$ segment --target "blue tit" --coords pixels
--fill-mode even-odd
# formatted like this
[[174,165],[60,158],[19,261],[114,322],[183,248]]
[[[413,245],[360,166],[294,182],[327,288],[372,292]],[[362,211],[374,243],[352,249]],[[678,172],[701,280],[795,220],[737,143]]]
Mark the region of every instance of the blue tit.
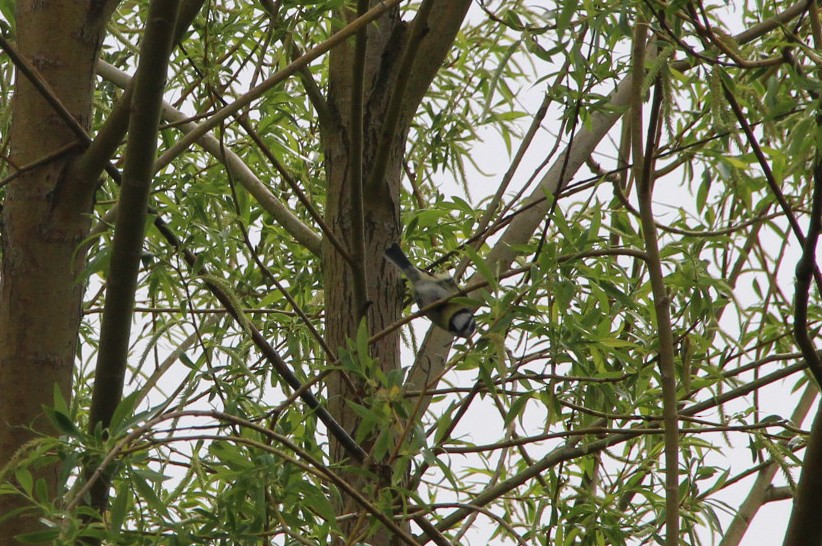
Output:
[[[395,243],[384,251],[386,258],[398,267],[410,282],[413,290],[413,297],[417,305],[421,309],[438,301],[446,299],[458,293],[459,289],[451,276],[447,274],[433,276],[414,266],[399,246]],[[468,338],[474,333],[476,326],[473,311],[464,305],[447,301],[427,311],[426,316],[432,323],[458,337]]]

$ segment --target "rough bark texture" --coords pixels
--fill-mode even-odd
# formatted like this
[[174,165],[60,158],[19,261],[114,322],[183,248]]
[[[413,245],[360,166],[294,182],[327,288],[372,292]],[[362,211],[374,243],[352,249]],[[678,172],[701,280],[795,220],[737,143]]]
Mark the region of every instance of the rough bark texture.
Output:
[[[388,266],[383,256],[384,248],[400,239],[400,190],[402,158],[410,120],[451,45],[470,4],[468,0],[436,2],[413,66],[408,84],[404,91],[401,114],[395,129],[384,178],[376,184],[365,188],[363,201],[365,228],[365,267],[368,284],[368,323],[372,334],[398,320],[402,309],[404,287],[395,267]],[[354,43],[347,43],[332,51],[330,64],[329,103],[334,125],[323,129],[328,189],[326,220],[339,239],[349,247],[352,236],[349,166],[349,134],[354,54]],[[382,126],[409,38],[408,24],[400,21],[398,10],[392,10],[369,28],[364,74],[363,121],[363,179],[369,181],[375,156],[381,140]],[[326,337],[331,348],[336,351],[354,337],[358,326],[351,267],[327,240],[323,245],[326,321]],[[329,411],[353,436],[358,420],[346,404],[346,400],[362,402],[364,393],[357,384],[354,390],[338,375],[329,382]],[[399,333],[395,331],[372,346],[372,354],[385,372],[400,368]],[[331,455],[336,462],[347,458],[339,444],[331,440]],[[389,543],[391,538],[380,533],[368,541],[379,545]],[[379,486],[362,482],[357,485],[365,490]],[[339,508],[344,513],[356,508],[348,504]],[[354,527],[347,522],[343,529],[350,533]]]
[[[368,321],[372,332],[378,331],[394,321],[401,311],[402,285],[397,274],[383,263],[382,251],[400,236],[399,213],[399,163],[395,157],[378,194],[365,194],[363,203],[366,239],[365,246],[365,268],[368,273]],[[328,194],[325,219],[344,245],[351,241],[352,233],[349,170],[349,129],[353,50],[350,43],[335,49],[331,55],[329,103],[334,117],[335,127],[324,129]],[[380,70],[381,58],[397,51],[401,24],[396,10],[387,14],[375,25],[369,26],[364,89],[364,178],[368,177],[370,161],[376,149],[392,77],[389,70]],[[323,243],[323,269],[325,285],[326,335],[330,347],[335,351],[346,345],[346,340],[355,337],[358,324],[353,288],[352,269],[327,240]],[[353,434],[358,420],[346,405],[345,400],[360,401],[363,393],[351,391],[347,383],[338,377],[330,383],[329,410],[347,431]],[[397,367],[399,363],[399,333],[393,333],[375,345],[373,353],[386,371]],[[331,442],[331,452],[334,460],[343,460],[347,455],[337,442]],[[373,290],[375,286],[383,287],[380,291]]]
[[[351,240],[350,195],[348,175],[348,130],[350,114],[351,69],[353,48],[347,44],[334,50],[331,55],[331,67],[329,101],[337,126],[324,132],[328,189],[326,216],[329,225],[344,244]],[[382,250],[399,237],[399,173],[394,165],[379,195],[365,195],[364,208],[366,231],[366,269],[371,275],[368,297],[372,303],[368,311],[369,321],[373,330],[390,323],[399,313],[397,292],[401,287],[395,275],[392,283],[390,269],[383,267]],[[332,348],[340,348],[356,332],[357,320],[353,297],[351,268],[326,240],[323,249],[323,262],[326,287],[325,296],[328,315],[326,319],[327,337]],[[380,127],[379,122],[386,106],[386,76],[378,74],[379,60],[386,49],[391,34],[397,27],[397,14],[393,12],[383,17],[378,24],[369,27],[364,108],[364,170],[367,176],[369,157],[373,156]],[[375,348],[375,356],[391,367],[399,360],[397,335],[388,337]],[[343,410],[345,398],[355,399],[342,383],[339,391],[333,394],[330,401],[335,411],[347,418],[353,417]],[[391,294],[377,294],[372,288],[377,285],[388,287]],[[336,444],[332,449],[335,458],[345,458]],[[342,424],[350,431],[355,422],[343,420]]]
[[[2,280],[0,284],[0,394],[0,460],[5,464],[27,441],[50,431],[43,418],[41,406],[52,404],[55,383],[68,400],[81,314],[82,284],[77,282],[85,260],[78,247],[88,232],[95,181],[70,179],[65,176],[66,168],[83,148],[84,142],[44,100],[39,92],[17,70],[10,141],[10,159],[13,166],[21,168],[75,142],[78,147],[44,165],[24,173],[7,186],[3,212],[3,233]],[[61,102],[82,126],[88,128],[91,113],[94,65],[112,3],[97,2],[21,0],[17,6],[18,51],[45,79]],[[14,544],[13,535],[35,529],[36,520],[19,517],[0,525],[0,544]],[[0,515],[19,507],[20,499],[3,495],[0,499]],[[43,468],[40,475],[53,491],[56,481],[56,468]]]

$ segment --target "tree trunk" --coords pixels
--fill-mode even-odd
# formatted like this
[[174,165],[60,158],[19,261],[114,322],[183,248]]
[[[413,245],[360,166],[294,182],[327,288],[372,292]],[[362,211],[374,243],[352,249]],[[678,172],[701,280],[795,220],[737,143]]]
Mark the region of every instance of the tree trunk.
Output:
[[[68,125],[18,69],[13,104],[13,119],[10,135],[10,162],[17,170],[63,149],[68,150],[40,166],[22,173],[8,185],[3,209],[3,249],[0,291],[0,416],[5,424],[0,429],[0,459],[5,465],[24,444],[42,434],[51,434],[40,407],[52,404],[55,384],[68,401],[81,314],[83,284],[77,281],[86,261],[79,246],[87,234],[96,180],[79,180],[66,177],[68,164],[85,148],[85,139]],[[93,93],[94,65],[110,10],[103,2],[49,2],[21,0],[17,6],[18,51],[49,85],[54,94],[84,129],[89,127]],[[14,535],[36,529],[36,518],[18,517],[0,525],[0,544],[12,544]],[[25,505],[22,498],[0,495],[0,515]],[[45,479],[50,491],[55,491],[58,470],[53,466],[41,469],[34,476]]]
[[[379,193],[364,196],[363,205],[365,228],[365,270],[367,274],[368,321],[370,333],[377,332],[393,322],[401,313],[402,285],[394,270],[386,267],[382,254],[384,249],[400,237],[399,208],[399,162],[394,158],[389,167]],[[331,52],[329,103],[335,127],[323,127],[328,192],[326,208],[326,222],[347,250],[353,248],[352,210],[349,174],[349,139],[353,45],[345,44]],[[381,129],[380,121],[385,111],[387,88],[393,78],[380,71],[380,60],[389,46],[391,36],[399,27],[397,9],[382,16],[376,25],[369,25],[364,86],[367,90],[363,99],[363,178],[367,181],[370,171],[368,158],[373,157]],[[325,287],[326,335],[329,346],[336,352],[346,346],[346,340],[355,338],[358,325],[358,311],[355,299],[352,268],[327,239],[323,242],[323,270]],[[358,419],[346,404],[346,400],[362,403],[364,385],[355,379],[353,392],[350,384],[339,373],[329,380],[329,410],[348,432],[354,436]],[[372,354],[385,372],[399,367],[399,331],[384,338],[373,347]],[[341,444],[331,439],[332,461],[344,461],[348,456]],[[357,521],[346,521],[343,527],[346,537],[355,532]],[[362,489],[368,489],[366,482],[352,473],[346,477]],[[351,512],[357,508],[344,498],[339,513]],[[384,544],[388,539],[381,534],[374,544]],[[370,452],[369,441],[364,446]]]
[[[399,319],[405,292],[398,271],[387,263],[383,255],[385,248],[400,239],[400,189],[403,153],[411,119],[451,45],[470,4],[470,0],[429,1],[432,13],[416,28],[399,20],[399,9],[390,10],[375,24],[369,25],[363,77],[363,205],[365,229],[364,267],[367,279],[367,315],[370,334],[375,334]],[[355,48],[353,42],[344,44],[331,52],[328,101],[332,119],[322,127],[328,188],[326,210],[327,224],[350,254],[356,237],[352,222],[350,166],[350,135]],[[322,254],[325,289],[326,335],[330,347],[336,352],[357,335],[358,315],[351,267],[329,241],[325,239]],[[329,380],[329,410],[349,433],[355,435],[358,420],[345,401],[363,403],[365,386],[356,382],[352,386],[339,373]],[[395,331],[373,345],[371,354],[385,373],[400,368],[399,332]],[[370,185],[380,144],[389,145],[384,172]],[[373,499],[377,498],[379,484],[369,483],[350,473],[348,478]],[[399,106],[398,115],[387,139],[384,126],[393,99]],[[342,525],[346,537],[369,528],[354,518]],[[331,455],[334,462],[345,460],[347,456],[340,444],[331,439]],[[390,544],[392,538],[381,532],[367,541],[376,545]],[[358,507],[344,498],[340,513],[356,511]],[[397,85],[398,78],[404,71],[409,78],[404,85]],[[366,439],[364,448],[370,452],[372,442]],[[408,57],[409,44],[418,49]],[[349,11],[346,16],[350,21],[355,14]]]

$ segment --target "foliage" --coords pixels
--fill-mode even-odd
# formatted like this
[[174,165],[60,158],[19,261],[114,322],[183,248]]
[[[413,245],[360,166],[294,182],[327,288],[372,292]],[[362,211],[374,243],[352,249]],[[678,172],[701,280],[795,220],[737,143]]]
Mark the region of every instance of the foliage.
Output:
[[[464,256],[474,282],[486,283],[468,297],[479,303],[480,335],[454,346],[432,405],[420,416],[404,371],[387,375],[372,363],[363,335],[333,361],[272,279],[277,280],[320,333],[324,319],[321,260],[276,221],[221,159],[192,147],[155,175],[151,207],[183,242],[174,249],[155,226],[147,227],[127,394],[109,433],[86,431],[111,233],[106,227],[120,188],[107,178],[99,190],[94,216],[101,228],[91,243],[80,360],[72,400],[56,398],[48,414],[62,436],[31,443],[4,467],[2,493],[22,495],[51,527],[38,538],[67,544],[90,535],[113,544],[323,544],[341,531],[334,512],[342,493],[343,468],[329,460],[327,430],[292,392],[208,290],[208,281],[225,286],[246,320],[260,330],[299,378],[318,392],[329,374],[343,372],[367,385],[368,396],[348,403],[360,419],[356,441],[376,434],[372,455],[388,467],[357,470],[383,488],[366,489],[368,526],[379,528],[375,515],[398,505],[442,526],[452,543],[587,544],[643,544],[663,541],[666,505],[659,324],[648,268],[633,179],[617,128],[556,196],[541,195],[553,205],[536,232],[515,246],[515,269],[497,271],[489,257],[507,226],[533,204],[528,199],[546,164],[562,165],[561,151],[603,115],[626,110],[610,103],[610,91],[631,73],[631,37],[638,20],[648,20],[661,48],[645,65],[665,94],[654,185],[655,216],[676,352],[676,395],[681,425],[678,474],[681,539],[690,544],[712,543],[722,536],[744,493],[738,483],[769,462],[779,466],[781,479],[793,487],[804,444],[803,413],[792,414],[808,381],[792,334],[794,299],[792,276],[801,248],[787,221],[788,213],[807,226],[812,170],[820,140],[816,49],[806,15],[742,44],[731,37],[789,7],[787,3],[708,3],[564,2],[549,10],[540,2],[477,2],[409,129],[402,202],[405,247],[423,264],[445,257],[447,268]],[[194,120],[204,118],[291,62],[296,55],[327,39],[341,24],[334,11],[342,2],[285,2],[273,14],[252,3],[208,2],[173,57],[165,97]],[[248,133],[250,126],[321,214],[327,201],[320,115],[306,84],[323,93],[329,80],[325,58],[270,91],[213,132],[299,220],[316,229],[315,221]],[[130,73],[136,66],[134,40],[144,26],[146,3],[126,1],[118,9],[100,58]],[[110,509],[100,520],[83,510],[84,469],[106,460],[114,467]],[[723,87],[738,101],[790,208],[780,209],[762,167],[723,94]],[[30,469],[58,458],[62,465],[60,496],[49,497]],[[8,140],[11,68],[6,57],[0,59],[0,135]],[[95,131],[104,122],[121,90],[101,79],[95,99]],[[492,197],[522,144],[526,160],[498,201]],[[523,139],[544,95],[548,109],[534,145]],[[404,331],[406,363],[414,357],[424,318]],[[181,137],[171,122],[161,128],[161,153]],[[819,292],[811,289],[810,337],[818,332]],[[747,444],[751,461],[730,452]],[[196,253],[197,266],[188,266],[183,251]]]

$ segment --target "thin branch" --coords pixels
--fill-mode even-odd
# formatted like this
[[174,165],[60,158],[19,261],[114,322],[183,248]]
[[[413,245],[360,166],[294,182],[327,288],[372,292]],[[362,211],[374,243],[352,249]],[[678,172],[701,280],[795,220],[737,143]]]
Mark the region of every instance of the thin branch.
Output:
[[168,149],[155,163],[154,170],[159,171],[206,133],[217,126],[230,116],[234,115],[260,97],[266,92],[283,81],[287,79],[318,58],[345,41],[356,33],[361,27],[366,26],[380,17],[389,9],[399,4],[403,0],[383,0],[376,5],[363,16],[356,19],[337,32],[328,39],[307,51],[301,57],[256,86],[235,101],[219,110],[211,117]]
[[679,542],[679,427],[677,411],[676,376],[674,357],[674,340],[670,312],[670,300],[665,282],[659,245],[653,214],[654,159],[660,127],[660,115],[662,100],[662,83],[658,78],[655,87],[643,158],[641,135],[642,125],[641,111],[643,91],[642,87],[645,76],[645,62],[646,40],[648,26],[643,18],[636,23],[632,71],[634,86],[634,96],[631,113],[631,128],[635,175],[642,231],[648,258],[647,265],[652,289],[659,346],[658,364],[660,371],[662,391],[662,406],[665,434],[665,491],[666,495],[665,522],[665,545],[677,546]]
[[275,168],[320,228],[323,234],[348,263],[352,263],[352,258],[349,252],[345,248],[302,190],[297,182],[284,165],[280,162],[247,120],[243,114],[236,117],[247,133],[255,143],[263,154]]
[[16,170],[0,181],[0,188],[5,186],[18,177],[27,172],[57,159],[83,146],[83,144],[75,141],[64,146],[52,152],[47,154],[28,164],[16,168]]
[[149,431],[154,426],[166,420],[175,420],[185,417],[207,417],[244,427],[282,444],[306,462],[293,458],[265,443],[238,436],[202,435],[183,437],[172,437],[165,441],[191,441],[195,440],[232,441],[245,444],[272,453],[307,472],[328,480],[354,498],[356,502],[406,543],[412,545],[419,545],[416,541],[358,491],[344,480],[338,476],[326,465],[316,459],[285,436],[252,422],[233,415],[214,411],[186,410],[157,416],[131,432],[116,444],[77,493],[68,505],[70,510],[74,509],[82,499],[104,475],[106,470],[121,453],[125,452],[127,447]]
[[348,433],[321,404],[311,391],[307,389],[258,328],[247,319],[233,297],[229,294],[223,286],[209,279],[207,267],[199,261],[196,254],[183,247],[178,237],[158,215],[154,224],[169,244],[182,253],[184,260],[192,270],[196,269],[203,277],[204,285],[225,308],[243,331],[249,334],[254,344],[272,366],[280,377],[295,391],[299,392],[300,397],[326,426],[328,433],[336,439],[353,459],[361,463],[367,459],[367,453]]
[[[318,126],[322,129],[324,127],[330,127],[332,123],[332,116],[330,108],[320,87],[315,80],[307,66],[299,70],[297,74],[309,100],[314,107],[317,113]],[[290,49],[292,62],[297,60],[302,54],[298,46],[293,40],[289,40],[288,46]]]
[[[581,445],[565,445],[554,450],[543,458],[492,488],[487,489],[472,498],[472,505],[485,506],[546,470],[563,462],[592,454],[637,437],[639,433],[626,432]],[[679,414],[686,416],[692,416],[725,404],[729,401],[746,395],[766,385],[772,384],[806,368],[808,364],[804,361],[784,367],[768,375],[704,401],[684,408]],[[456,510],[438,522],[436,527],[441,533],[453,527],[471,513],[465,510]]]
[[242,235],[244,244],[249,251],[254,261],[264,276],[272,282],[284,297],[309,330],[314,338],[326,354],[327,359],[332,362],[336,360],[332,351],[314,325],[312,320],[308,317],[296,300],[293,298],[288,290],[265,265],[260,258],[257,249],[252,243],[247,229],[241,217],[241,210],[234,183],[232,179],[228,179],[232,195],[232,199],[237,217],[236,223]]
[[[279,200],[237,154],[229,149],[221,147],[217,138],[210,134],[204,134],[197,142],[204,150],[223,163],[226,167],[260,205],[267,212],[295,239],[315,255],[320,255],[321,237],[303,222],[285,205]],[[164,102],[163,107],[163,117],[173,123],[180,130],[188,134],[196,128],[197,124],[189,120],[188,116]],[[97,71],[100,76],[125,89],[131,80],[127,74],[102,61],[98,61]],[[106,214],[104,221],[111,222],[116,218],[116,209]],[[99,224],[91,231],[98,234],[102,228]]]
[[[816,256],[816,248],[822,226],[822,151],[817,149],[814,160],[812,200],[807,238],[803,245],[802,255],[796,266],[796,282],[794,303],[795,307],[794,328],[794,336],[798,346],[809,363],[811,372],[814,376],[819,387],[822,387],[822,363],[816,354],[813,342],[808,331],[808,307],[812,274],[817,269]],[[819,11],[817,0],[810,0],[810,16],[812,33],[816,49],[822,47],[822,30],[818,19]],[[817,105],[816,123],[817,129],[822,128],[822,103]],[[817,285],[817,289],[822,292],[822,286]],[[819,102],[819,98],[815,93],[814,98]],[[822,70],[818,70],[818,74],[822,74]]]
[[[804,248],[806,238],[792,210],[774,176],[767,159],[759,144],[757,139],[738,102],[723,77],[721,81],[724,94],[754,153],[759,163],[769,187],[784,213],[796,238]],[[813,274],[818,290],[822,293],[822,274],[814,264]]]
[[50,85],[28,61],[17,53],[16,49],[0,34],[0,48],[6,52],[17,70],[23,74],[42,97],[55,111],[82,143],[86,144],[90,142],[90,138],[81,124],[77,121],[73,115],[62,103],[55,92]]

